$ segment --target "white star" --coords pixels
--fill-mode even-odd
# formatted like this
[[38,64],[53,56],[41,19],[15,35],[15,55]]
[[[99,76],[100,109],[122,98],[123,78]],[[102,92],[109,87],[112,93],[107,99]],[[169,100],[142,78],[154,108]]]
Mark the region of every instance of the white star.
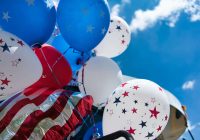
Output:
[[105,26],[102,30],[102,34],[105,34],[106,31]]
[[49,0],[46,0],[45,3],[47,4],[47,8],[51,9],[54,5],[53,1]]
[[34,6],[34,4],[35,0],[26,0],[26,1],[29,7],[30,6]]
[[2,19],[7,21],[8,22],[11,17],[10,17],[8,12],[3,12],[3,16]]
[[94,27],[91,25],[90,24],[87,28],[87,32],[88,32],[92,33],[95,28],[96,27]]

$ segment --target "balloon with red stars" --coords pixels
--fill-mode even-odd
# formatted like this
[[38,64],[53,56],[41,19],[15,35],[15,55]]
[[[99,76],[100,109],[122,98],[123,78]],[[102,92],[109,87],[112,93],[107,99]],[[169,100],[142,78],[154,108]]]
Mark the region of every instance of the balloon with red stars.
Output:
[[124,52],[128,47],[130,43],[131,39],[131,33],[130,28],[124,19],[120,18],[121,17],[113,16],[115,17],[111,17],[110,24],[108,31],[106,34],[106,36],[104,38],[98,45],[94,50],[97,56],[104,56],[110,58],[112,58],[118,56]]
[[42,67],[40,62],[35,54],[25,42],[17,37],[9,33],[4,31],[0,31],[0,101],[10,97],[11,96],[17,92],[18,92],[31,85],[39,79],[42,74]]
[[159,136],[164,129],[168,122],[168,118],[170,111],[170,107],[167,96],[164,91],[160,86],[153,82],[147,80],[141,79],[135,79],[124,83],[115,90],[113,94],[110,98],[105,108],[103,118],[103,131],[104,135],[112,133],[119,130],[124,130],[131,134],[135,140],[152,140]]

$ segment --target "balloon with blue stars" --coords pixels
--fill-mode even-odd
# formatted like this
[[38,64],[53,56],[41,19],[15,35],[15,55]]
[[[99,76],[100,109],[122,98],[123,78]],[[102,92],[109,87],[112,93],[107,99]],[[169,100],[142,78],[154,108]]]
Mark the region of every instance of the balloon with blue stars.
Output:
[[68,61],[71,67],[74,74],[78,71],[87,60],[91,57],[92,53],[91,51],[83,53],[80,52],[70,47],[68,43],[66,42],[62,36],[63,35],[58,35],[54,37],[51,44],[53,46],[64,55],[64,56]]
[[37,43],[42,44],[46,42],[48,40],[52,33],[54,29],[56,20],[56,11],[53,2],[50,0],[0,0],[0,27],[4,30],[14,34],[24,40],[27,44],[32,45]]
[[109,26],[110,16],[108,5],[106,1],[104,0],[60,0],[57,11],[57,20],[61,33],[66,41],[68,42],[70,46],[79,51],[83,52],[87,52],[91,50],[97,46],[104,37],[107,31]]

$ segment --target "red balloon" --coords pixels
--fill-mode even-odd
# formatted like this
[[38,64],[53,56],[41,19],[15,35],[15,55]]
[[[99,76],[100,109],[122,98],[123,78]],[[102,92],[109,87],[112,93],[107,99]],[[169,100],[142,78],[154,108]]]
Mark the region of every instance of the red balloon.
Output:
[[49,87],[58,89],[62,88],[68,84],[71,81],[72,77],[72,71],[70,66],[68,62],[63,56],[60,52],[59,52],[53,47],[47,44],[43,44],[41,48],[34,48],[34,51],[38,57],[43,67],[43,73],[39,81],[32,85],[31,87],[41,88],[42,87]]

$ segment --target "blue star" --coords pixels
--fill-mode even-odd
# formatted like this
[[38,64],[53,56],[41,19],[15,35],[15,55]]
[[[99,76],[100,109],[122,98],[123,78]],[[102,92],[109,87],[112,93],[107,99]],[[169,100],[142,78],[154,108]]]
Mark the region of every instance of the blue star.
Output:
[[123,29],[120,28],[122,27],[117,25],[116,29],[119,31]]
[[3,48],[3,52],[7,51],[10,52],[8,45],[7,46],[6,42],[4,46],[0,46],[1,47]]
[[117,98],[115,96],[115,101],[112,103],[116,103],[116,107],[118,104],[119,103],[121,103],[120,98],[121,97]]
[[147,137],[149,139],[151,137],[153,137],[153,132],[151,133],[148,132],[148,135],[144,137]]
[[123,110],[122,108],[122,113],[125,114],[127,112],[125,108]]
[[146,123],[148,122],[144,122],[142,121],[139,125],[143,126],[142,127],[142,128],[146,126],[147,128]]

